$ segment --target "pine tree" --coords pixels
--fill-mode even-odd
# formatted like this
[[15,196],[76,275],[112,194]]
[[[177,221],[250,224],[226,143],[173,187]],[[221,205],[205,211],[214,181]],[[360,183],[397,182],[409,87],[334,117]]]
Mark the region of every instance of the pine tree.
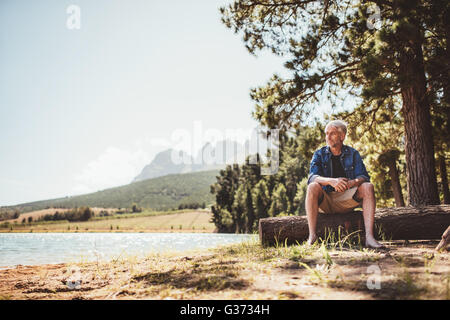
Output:
[[279,184],[271,199],[271,205],[269,211],[269,216],[276,216],[282,213],[287,214],[289,205],[289,200],[287,196],[286,189],[283,184]]
[[253,205],[253,201],[252,196],[251,189],[249,185],[246,185],[246,196],[245,200],[246,216],[247,216],[246,223],[246,232],[248,233],[253,231],[253,227],[255,222],[255,211]]
[[246,224],[247,220],[246,217],[246,196],[247,198],[246,188],[245,184],[241,184],[237,190],[234,198],[233,211],[232,213],[235,231],[237,233],[244,233],[246,230]]
[[268,217],[269,215],[268,211],[270,207],[270,199],[265,181],[262,178],[256,185],[253,190],[252,195],[253,204],[255,216],[255,222],[254,220],[253,230],[257,230],[257,224],[259,219]]
[[[325,93],[335,106],[349,94],[361,100],[361,113],[370,118],[394,96],[402,101],[398,110],[402,115],[405,137],[405,158],[407,170],[408,194],[409,203],[414,206],[439,203],[434,155],[434,144],[432,132],[430,109],[430,98],[426,84],[434,82],[437,86],[431,92],[448,92],[448,53],[447,44],[449,35],[447,22],[450,4],[447,0],[394,0],[388,1],[376,0],[369,2],[348,0],[323,2],[318,0],[295,1],[287,0],[235,0],[233,3],[221,8],[222,22],[236,32],[242,32],[246,48],[253,54],[267,48],[275,54],[286,57],[285,67],[293,74],[286,80],[275,74],[265,86],[252,89],[251,96],[256,103],[254,115],[263,125],[268,125],[272,128],[286,126],[295,127],[304,121]],[[369,8],[375,4],[381,11],[381,27],[373,28],[373,15]]]

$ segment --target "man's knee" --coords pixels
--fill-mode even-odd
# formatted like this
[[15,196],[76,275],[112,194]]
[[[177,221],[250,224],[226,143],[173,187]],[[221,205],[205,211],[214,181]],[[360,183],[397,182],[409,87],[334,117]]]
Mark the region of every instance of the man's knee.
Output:
[[319,183],[315,182],[313,182],[309,184],[307,188],[307,194],[310,194],[314,196],[320,196],[322,192],[322,187]]
[[374,187],[372,183],[368,182],[364,182],[359,186],[358,190],[362,196],[372,194],[374,194]]

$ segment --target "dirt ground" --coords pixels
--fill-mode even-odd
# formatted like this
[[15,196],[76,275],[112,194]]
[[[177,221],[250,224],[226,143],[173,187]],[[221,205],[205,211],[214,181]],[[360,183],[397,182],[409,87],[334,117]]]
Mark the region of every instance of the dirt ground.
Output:
[[400,241],[386,243],[387,250],[371,250],[363,248],[343,248],[318,245],[312,247],[303,245],[273,248],[263,248],[257,242],[234,245],[213,249],[180,254],[154,254],[145,258],[127,257],[115,261],[32,266],[19,266],[15,268],[0,270],[0,298],[5,299],[281,299],[450,299],[450,254],[447,250],[439,253],[432,251],[439,241],[421,241],[409,242]]

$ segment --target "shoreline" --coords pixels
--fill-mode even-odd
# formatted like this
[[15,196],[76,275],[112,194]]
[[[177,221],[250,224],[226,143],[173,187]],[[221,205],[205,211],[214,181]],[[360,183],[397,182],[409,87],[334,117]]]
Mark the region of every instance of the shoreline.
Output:
[[[159,254],[166,252],[181,254],[192,251],[209,249],[222,246],[227,243],[238,243],[242,241],[249,241],[256,238],[253,234],[240,234],[209,232],[190,232],[193,230],[185,230],[181,232],[161,232],[164,230],[158,230],[154,232],[144,232],[150,236],[145,236],[140,232],[116,231],[110,232],[36,232],[31,234],[27,232],[7,233],[0,233],[0,239],[6,241],[6,249],[4,259],[0,259],[0,269],[13,269],[20,265],[30,267],[51,264],[68,264],[80,261],[91,262],[100,260],[105,261],[112,260],[122,256],[132,256],[141,257],[151,254]],[[19,239],[23,247],[22,253],[15,252],[15,239]],[[51,246],[35,244],[34,239],[43,239],[39,243],[45,243],[51,239],[56,244]],[[141,244],[135,248],[126,242],[134,243],[136,238]],[[72,239],[73,245],[64,243],[65,239]],[[99,247],[92,247],[92,241],[98,244],[104,243]],[[109,248],[108,242],[115,247],[119,245],[116,250]],[[93,237],[83,236],[91,233]],[[13,237],[13,234],[24,236]],[[30,245],[34,250],[27,249]],[[47,234],[48,238],[40,236]],[[57,245],[61,240],[63,244]]]
[[[34,300],[75,299],[109,300],[120,299],[221,299],[229,300],[263,299],[450,299],[450,255],[448,251],[437,253],[433,251],[436,241],[420,242],[387,242],[388,250],[379,251],[362,248],[342,248],[318,245],[311,247],[303,245],[263,248],[256,240],[243,243],[174,253],[154,253],[142,258],[132,257],[120,257],[114,260],[73,263],[33,265],[0,270],[0,299],[30,299]],[[370,289],[366,283],[375,276],[380,283],[379,289]],[[381,271],[378,275],[369,270],[375,267]]]

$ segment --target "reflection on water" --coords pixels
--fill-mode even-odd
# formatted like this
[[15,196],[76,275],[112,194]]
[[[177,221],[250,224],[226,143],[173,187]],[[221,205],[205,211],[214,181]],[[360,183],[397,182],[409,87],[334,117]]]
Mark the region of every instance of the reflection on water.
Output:
[[142,256],[153,252],[182,251],[195,249],[210,248],[222,245],[241,242],[254,239],[256,235],[228,234],[206,233],[0,233],[0,267],[18,265],[16,264],[26,265],[60,263],[84,261],[105,260],[133,255]]

